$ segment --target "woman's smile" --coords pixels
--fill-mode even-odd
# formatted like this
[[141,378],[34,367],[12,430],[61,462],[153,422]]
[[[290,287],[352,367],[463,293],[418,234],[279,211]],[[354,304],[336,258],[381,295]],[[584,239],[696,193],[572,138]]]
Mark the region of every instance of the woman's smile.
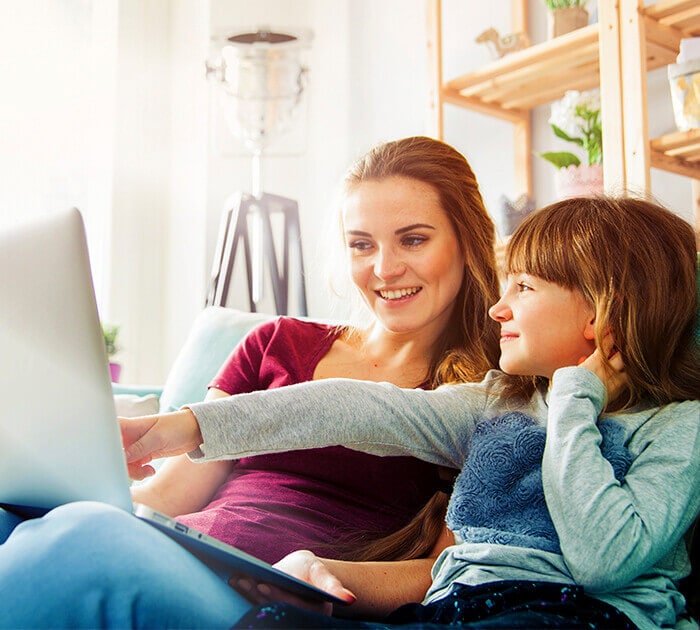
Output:
[[381,289],[374,292],[385,300],[391,302],[405,302],[417,294],[422,290],[422,287],[417,286],[417,287],[394,289]]

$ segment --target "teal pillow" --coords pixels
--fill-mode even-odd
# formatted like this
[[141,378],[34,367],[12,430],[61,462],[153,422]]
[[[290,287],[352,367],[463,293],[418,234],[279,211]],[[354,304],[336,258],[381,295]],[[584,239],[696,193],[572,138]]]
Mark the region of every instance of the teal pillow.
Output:
[[170,370],[160,398],[160,412],[163,413],[177,410],[185,404],[202,401],[207,394],[207,386],[236,345],[255,327],[267,321],[274,319],[274,315],[259,313],[250,313],[231,308],[217,307],[207,307],[196,318],[189,336]]

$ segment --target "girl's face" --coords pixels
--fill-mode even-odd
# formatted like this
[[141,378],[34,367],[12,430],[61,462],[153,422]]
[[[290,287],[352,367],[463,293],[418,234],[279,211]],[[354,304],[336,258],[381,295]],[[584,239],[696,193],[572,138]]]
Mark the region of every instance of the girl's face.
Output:
[[556,284],[525,273],[509,274],[505,292],[501,298],[489,311],[490,317],[501,324],[501,335],[500,339],[501,355],[499,363],[502,370],[510,374],[551,377],[556,369],[577,364],[595,350],[594,331],[595,310],[585,300],[579,291],[566,289]]
[[351,190],[344,199],[342,214],[345,240],[349,255],[352,279],[369,307],[386,329],[396,333],[413,332],[427,326],[434,327],[437,335],[444,330],[462,283],[465,266],[457,236],[447,215],[440,204],[437,192],[429,185],[417,180],[401,177],[391,177],[386,179],[366,181]]

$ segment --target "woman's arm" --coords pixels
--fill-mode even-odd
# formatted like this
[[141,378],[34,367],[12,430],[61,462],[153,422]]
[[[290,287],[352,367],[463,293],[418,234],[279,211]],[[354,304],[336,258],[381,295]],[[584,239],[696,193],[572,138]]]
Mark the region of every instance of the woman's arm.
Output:
[[[150,483],[134,487],[132,494],[134,501],[145,504],[172,516],[190,513],[201,509],[207,504],[230,473],[234,464],[230,461],[204,466],[201,470],[181,451],[183,456],[170,458],[162,464]],[[268,322],[253,328],[231,352],[212,380],[206,396],[207,401],[225,397],[235,393],[250,392],[266,387],[266,380],[261,374],[263,358],[275,328],[274,322]],[[153,467],[147,465],[142,467],[129,466],[129,473],[132,479],[143,479],[155,473]],[[147,424],[154,418],[146,417],[139,420]],[[153,453],[153,458],[159,457]]]
[[193,462],[185,454],[165,460],[152,479],[147,484],[133,487],[131,493],[133,502],[147,505],[156,510],[172,517],[199,511],[210,502],[217,490],[227,478],[233,468],[234,462],[225,460],[205,463],[201,465]]
[[[334,612],[337,616],[347,617],[380,618],[403,604],[422,601],[431,583],[431,571],[435,558],[447,547],[454,544],[454,536],[446,527],[444,532],[427,558],[395,562],[352,562],[319,558],[309,551],[298,551],[290,554],[277,563],[276,567],[300,579],[308,582],[348,602],[350,606],[336,606]],[[256,603],[266,603],[281,599],[303,606],[308,606],[303,602],[265,584],[256,584],[248,578],[230,580],[232,587],[241,590]],[[318,611],[318,605],[311,603],[310,608]],[[326,608],[325,612],[330,613],[330,609]]]
[[[132,487],[131,494],[134,502],[147,505],[156,510],[173,517],[198,511],[207,505],[218,489],[231,472],[235,462],[224,460],[199,464],[194,463],[185,454],[164,461],[153,478],[145,484]],[[208,391],[206,399],[211,400],[228,396],[226,392],[211,387]]]
[[[319,580],[324,570],[336,577],[345,589],[349,590],[357,599],[349,606],[334,606],[334,615],[346,617],[360,617],[366,619],[379,619],[404,604],[422,601],[432,582],[431,571],[434,559],[426,558],[394,562],[362,562],[356,563],[315,558],[315,561],[321,563],[324,567],[314,569],[312,564],[303,580],[310,576],[315,582]],[[285,565],[287,559],[297,562],[293,554],[278,563],[277,567],[291,573]],[[300,552],[307,555],[311,552]],[[342,596],[337,590],[335,594]]]

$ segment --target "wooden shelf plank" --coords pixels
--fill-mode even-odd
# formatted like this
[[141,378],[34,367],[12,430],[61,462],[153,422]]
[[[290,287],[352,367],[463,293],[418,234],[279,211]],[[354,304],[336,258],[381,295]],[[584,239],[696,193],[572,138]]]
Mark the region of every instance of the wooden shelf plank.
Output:
[[659,20],[671,17],[676,14],[685,12],[690,9],[695,9],[697,12],[697,0],[661,0],[654,4],[643,8],[642,12],[656,20]]
[[527,113],[517,110],[507,110],[495,105],[490,105],[482,100],[466,97],[454,90],[443,89],[442,94],[443,102],[465,108],[514,123],[522,122]]
[[700,129],[692,129],[688,131],[670,133],[654,139],[650,143],[652,150],[662,152],[671,151],[686,146],[700,145]]
[[700,35],[700,12],[697,0],[661,0],[661,1],[641,9],[641,13],[656,22],[663,27],[668,27],[679,30],[682,36],[693,36]]
[[486,66],[468,74],[455,78],[447,82],[446,87],[460,91],[470,87],[498,77],[525,70],[535,64],[546,62],[579,50],[588,44],[597,42],[598,34],[597,25],[590,25],[549,41],[534,45],[526,49],[512,53]]
[[700,178],[700,129],[692,129],[685,132],[676,132],[653,139],[650,143],[651,155],[651,163],[653,167],[693,178]]
[[[475,71],[449,80],[445,85],[445,92],[451,94],[460,93],[465,98],[461,103],[466,107],[474,109],[479,101],[492,107],[500,107],[504,109],[532,109],[561,98],[568,89],[585,90],[595,88],[599,83],[599,24],[593,24],[559,37],[510,54]],[[648,34],[646,53],[647,69],[652,70],[675,62],[682,33],[647,16],[644,23]],[[664,9],[664,15],[671,9],[676,10],[678,6],[686,7],[685,0],[672,0]],[[694,13],[700,14],[696,0],[690,5]],[[546,83],[546,89],[542,89],[542,83]]]
[[691,178],[700,179],[700,162],[690,163],[684,160],[665,155],[651,150],[650,159],[652,167],[662,170]]

